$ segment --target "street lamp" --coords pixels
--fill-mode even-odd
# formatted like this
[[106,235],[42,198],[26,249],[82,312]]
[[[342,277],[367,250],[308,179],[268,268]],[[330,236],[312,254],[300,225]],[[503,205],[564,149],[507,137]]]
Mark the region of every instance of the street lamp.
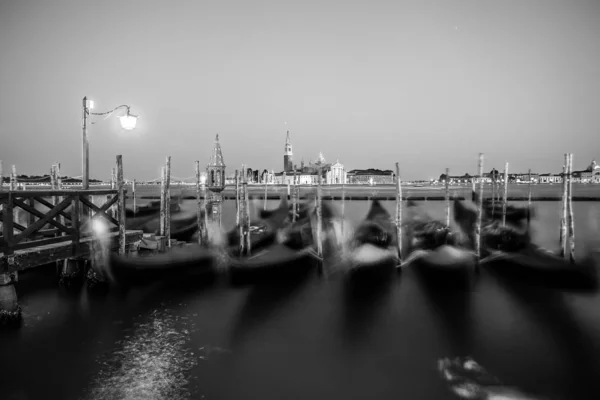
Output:
[[89,111],[94,107],[93,101],[83,97],[83,113],[82,136],[83,147],[82,148],[82,189],[85,190],[89,189],[89,143],[87,135],[87,121],[88,115],[108,115],[121,108],[126,108],[127,112],[125,116],[119,117],[122,128],[126,130],[133,130],[136,126],[138,116],[134,115],[130,113],[130,107],[127,105],[121,105],[109,111],[102,113],[94,113]]

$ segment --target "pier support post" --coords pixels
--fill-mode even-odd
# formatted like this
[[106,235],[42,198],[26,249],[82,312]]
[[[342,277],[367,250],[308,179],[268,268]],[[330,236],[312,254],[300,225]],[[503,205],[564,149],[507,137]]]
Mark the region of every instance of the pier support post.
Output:
[[22,318],[21,309],[18,303],[17,295],[13,278],[7,273],[0,273],[0,326],[4,325],[13,326],[21,321]]
[[74,258],[70,258],[57,262],[62,264],[60,269],[59,280],[59,286],[69,289],[77,287],[82,283],[83,279],[83,270],[85,265],[85,261]]

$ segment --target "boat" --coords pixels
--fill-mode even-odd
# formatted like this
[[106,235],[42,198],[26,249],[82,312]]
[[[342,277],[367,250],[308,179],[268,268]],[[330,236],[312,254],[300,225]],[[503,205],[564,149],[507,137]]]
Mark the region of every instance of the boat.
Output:
[[264,245],[259,248],[252,247],[250,256],[231,256],[229,260],[229,269],[231,281],[235,283],[247,283],[274,279],[278,280],[295,279],[304,274],[308,273],[318,265],[321,259],[317,255],[313,238],[312,229],[313,224],[310,218],[305,219],[288,224],[281,228],[275,235],[275,239],[269,245]]
[[[129,208],[126,208],[126,217],[141,217],[150,215],[154,215],[160,213],[161,201],[152,201],[145,205],[137,207],[135,211]],[[170,212],[175,213],[180,211],[180,207],[179,200],[175,199],[176,200],[171,200],[170,207]]]
[[213,275],[217,273],[216,264],[216,257],[214,252],[198,245],[190,245],[181,247],[173,247],[167,252],[149,256],[125,256],[111,253],[110,263],[106,274],[109,279],[114,282],[130,284],[177,279],[187,279],[191,277]]
[[[190,240],[198,230],[197,216],[192,214],[184,215],[180,214],[170,220],[170,238],[176,240],[186,242]],[[153,215],[148,215],[150,216],[130,218],[126,219],[126,225],[127,229],[136,230],[142,230],[146,233],[160,234],[160,220],[159,216]]]
[[404,243],[408,258],[402,262],[401,269],[410,267],[427,279],[433,282],[438,282],[446,286],[451,278],[453,283],[466,282],[470,279],[470,272],[474,269],[477,259],[475,253],[469,249],[464,237],[458,232],[453,232],[448,226],[441,222],[433,219],[425,220],[417,219],[406,224],[406,231]]
[[390,214],[383,207],[378,200],[372,200],[370,209],[364,220],[357,226],[350,244],[345,260],[348,265],[348,271],[351,276],[363,275],[378,272],[384,273],[395,270],[399,259],[398,254],[396,226],[392,223]]
[[315,251],[313,246],[308,246],[303,249],[299,250],[294,249],[284,244],[275,243],[248,257],[232,258],[229,263],[230,268],[229,270],[232,281],[236,283],[245,282],[252,282],[270,280],[279,280],[296,279],[307,274],[317,267],[319,259]]
[[559,256],[553,252],[530,243],[521,249],[514,251],[508,251],[487,249],[488,256],[481,260],[480,264],[497,275],[524,283],[537,286],[568,291],[583,292],[594,291],[598,290],[598,269],[600,265],[600,251],[591,252],[580,262],[573,263],[569,260]]

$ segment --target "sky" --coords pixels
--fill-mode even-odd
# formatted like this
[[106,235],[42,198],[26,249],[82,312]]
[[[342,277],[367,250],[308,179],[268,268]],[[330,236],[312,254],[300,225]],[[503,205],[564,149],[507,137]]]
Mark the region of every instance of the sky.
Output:
[[503,169],[506,161],[510,172],[561,172],[564,152],[574,152],[574,169],[584,169],[594,157],[600,161],[600,1],[566,0],[307,0],[299,1],[277,0],[127,0],[0,0],[0,156],[6,173],[14,163],[19,174],[47,174],[53,162],[61,162],[61,174],[81,176],[81,137],[82,97],[93,99],[98,113],[126,103],[140,117],[135,131],[121,130],[117,113],[108,118],[94,117],[89,129],[91,178],[108,179],[117,154],[122,154],[126,179],[156,179],[167,155],[172,157],[172,177],[187,178],[194,175],[194,160],[207,164],[218,132],[228,175],[243,163],[255,169],[282,170],[286,130],[290,129],[295,162],[315,160],[321,151],[327,162],[341,161],[347,170],[368,168],[393,169],[398,161],[403,180],[436,178],[448,168],[451,174],[477,173],[478,152],[485,153],[484,170]]

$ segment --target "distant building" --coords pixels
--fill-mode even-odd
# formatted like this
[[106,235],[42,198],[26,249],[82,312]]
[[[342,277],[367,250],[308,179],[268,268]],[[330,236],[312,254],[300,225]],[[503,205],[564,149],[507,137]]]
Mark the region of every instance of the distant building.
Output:
[[557,174],[545,173],[539,175],[539,183],[542,184],[548,184],[561,183],[562,181],[562,174]]
[[393,171],[389,170],[370,169],[362,170],[357,169],[349,171],[346,175],[347,183],[350,184],[376,185],[387,184],[395,184],[395,175]]
[[217,134],[216,136],[212,154],[210,158],[209,164],[207,166],[207,180],[206,184],[209,190],[216,192],[220,192],[224,189],[225,185],[225,166],[222,153],[221,148],[219,141],[219,135]]
[[346,173],[343,164],[339,163],[338,159],[334,164],[330,165],[326,173],[326,184],[346,184]]
[[290,133],[288,129],[286,137],[286,141],[284,151],[284,166],[283,171],[287,173],[293,171],[293,154]]

